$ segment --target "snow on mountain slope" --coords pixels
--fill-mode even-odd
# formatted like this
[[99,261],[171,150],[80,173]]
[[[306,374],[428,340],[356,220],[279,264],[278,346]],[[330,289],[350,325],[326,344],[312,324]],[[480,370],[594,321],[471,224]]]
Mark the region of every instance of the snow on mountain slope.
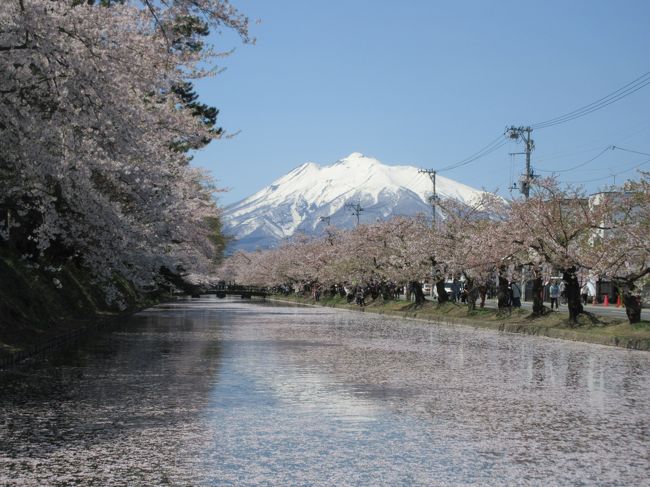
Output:
[[[330,224],[347,229],[357,223],[350,205],[360,204],[363,210],[360,214],[360,222],[371,222],[397,215],[431,214],[429,199],[432,194],[432,184],[428,176],[418,172],[418,168],[411,166],[389,166],[359,153],[353,153],[329,166],[320,166],[314,163],[305,163],[251,196],[225,208],[224,221],[226,232],[235,236],[237,240],[236,247],[247,250],[269,247],[299,231],[309,234],[320,233],[326,223],[322,218],[329,217]],[[439,199],[451,198],[470,203],[483,192],[441,176],[436,177],[436,189]]]

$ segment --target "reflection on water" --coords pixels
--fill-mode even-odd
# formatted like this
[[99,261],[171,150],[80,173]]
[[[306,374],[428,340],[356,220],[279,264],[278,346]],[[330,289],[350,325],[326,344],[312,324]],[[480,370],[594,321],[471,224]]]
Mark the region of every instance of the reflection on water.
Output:
[[650,354],[589,345],[463,328],[453,328],[327,309],[244,303],[203,298],[154,308],[125,321],[120,327],[88,340],[76,351],[0,373],[0,485],[158,485],[379,485],[529,485],[554,484],[643,485],[650,467]]

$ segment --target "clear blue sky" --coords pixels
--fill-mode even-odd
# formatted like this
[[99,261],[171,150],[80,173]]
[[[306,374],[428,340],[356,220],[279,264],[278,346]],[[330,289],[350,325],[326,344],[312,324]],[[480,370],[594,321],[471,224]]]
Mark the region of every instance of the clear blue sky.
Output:
[[[241,45],[230,33],[212,37],[223,51],[236,47],[233,55],[219,61],[225,72],[196,84],[203,101],[220,108],[220,125],[230,132],[242,131],[233,139],[216,141],[195,156],[195,164],[208,168],[229,192],[219,198],[224,205],[246,197],[307,160],[327,165],[357,150],[390,165],[405,164],[437,169],[468,157],[492,141],[509,125],[526,125],[550,119],[595,101],[650,70],[650,2],[646,0],[445,1],[423,0],[386,1],[382,0],[231,0],[236,7],[261,23],[251,26],[257,45]],[[574,121],[534,131],[533,167],[538,170],[568,168],[587,161],[611,144],[650,154],[650,85],[616,103]],[[507,193],[509,184],[523,170],[524,158],[518,155],[513,166],[509,153],[523,150],[514,142],[485,157],[458,169],[440,174],[472,186]],[[620,173],[650,157],[611,149],[581,168],[561,174],[564,181],[600,180],[583,184],[590,191],[612,182],[635,176],[635,172]]]

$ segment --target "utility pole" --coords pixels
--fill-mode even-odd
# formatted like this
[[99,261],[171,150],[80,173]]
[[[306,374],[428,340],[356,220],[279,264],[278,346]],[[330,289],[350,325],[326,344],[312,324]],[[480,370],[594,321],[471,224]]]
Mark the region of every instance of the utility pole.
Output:
[[354,212],[352,214],[356,216],[357,222],[357,226],[359,225],[360,213],[365,210],[361,207],[360,202],[355,203],[357,204],[350,204],[352,203],[345,204],[346,209],[347,208],[351,208]]
[[535,147],[534,142],[531,138],[531,134],[533,129],[529,126],[525,127],[521,126],[519,127],[511,126],[505,130],[505,135],[511,139],[517,140],[522,139],[525,145],[526,165],[525,173],[522,177],[521,182],[520,191],[526,199],[529,199],[530,193],[530,188],[534,175],[531,166],[531,154]]
[[433,189],[433,193],[430,200],[432,207],[432,215],[433,219],[432,221],[432,225],[435,229],[436,223],[436,202],[437,198],[436,189],[436,171],[432,169],[419,169],[417,173],[422,173],[427,174],[430,178],[432,182]]

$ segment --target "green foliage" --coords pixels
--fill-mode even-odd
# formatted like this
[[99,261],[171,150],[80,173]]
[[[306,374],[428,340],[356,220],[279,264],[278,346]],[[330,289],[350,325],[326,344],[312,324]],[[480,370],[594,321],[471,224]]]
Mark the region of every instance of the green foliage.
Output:
[[172,88],[173,93],[180,99],[179,109],[188,110],[192,115],[200,120],[200,123],[209,129],[210,137],[203,137],[199,139],[189,140],[177,140],[172,143],[173,149],[179,152],[186,152],[199,149],[209,144],[212,139],[220,137],[223,133],[223,128],[215,126],[219,112],[217,108],[205,104],[198,101],[198,96],[191,82],[185,82],[183,83],[174,85]]
[[[171,147],[178,152],[185,152],[202,148],[210,143],[215,138],[221,136],[223,132],[222,128],[215,126],[219,110],[216,108],[200,102],[191,82],[186,81],[172,86],[172,92],[180,98],[180,109],[189,110],[193,116],[198,118],[203,125],[210,130],[210,137],[205,137],[195,140],[179,140],[171,142]],[[206,47],[202,39],[210,34],[209,24],[203,19],[194,15],[177,16],[171,29],[172,36],[171,47],[176,50],[183,51],[200,52]],[[78,5],[85,4],[106,7],[125,3],[125,0],[75,0],[73,4]]]
[[213,260],[215,264],[219,264],[223,262],[225,250],[227,246],[233,239],[233,237],[223,233],[223,225],[221,219],[218,217],[210,217],[205,220],[210,232],[208,239],[213,243],[215,250],[215,254]]
[[[199,149],[209,144],[212,139],[220,137],[223,132],[222,128],[216,126],[216,122],[219,111],[218,109],[198,101],[198,96],[191,81],[177,84],[172,87],[172,92],[180,98],[180,109],[187,110],[195,117],[199,119],[200,123],[209,129],[210,137],[206,137],[196,140],[175,141],[172,146],[176,151],[183,152]],[[199,17],[191,15],[177,17],[172,28],[173,37],[172,46],[175,50],[197,52],[204,49],[204,43],[202,37],[208,36],[210,32],[207,22]]]
[[203,20],[195,16],[184,16],[177,18],[172,30],[174,34],[173,47],[180,50],[200,51],[204,48],[204,44],[200,38],[206,36],[210,33],[208,24]]

